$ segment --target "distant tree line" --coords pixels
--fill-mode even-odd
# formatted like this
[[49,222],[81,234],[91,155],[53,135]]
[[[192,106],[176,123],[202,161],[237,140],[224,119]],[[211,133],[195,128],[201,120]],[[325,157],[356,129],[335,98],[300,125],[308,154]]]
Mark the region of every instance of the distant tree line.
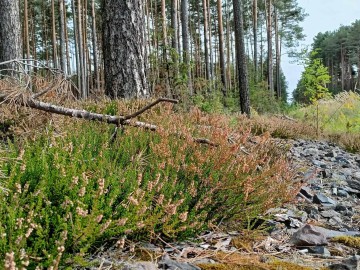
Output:
[[[111,97],[131,98],[158,95],[179,98],[196,94],[205,94],[217,91],[224,96],[239,96],[239,90],[246,84],[253,88],[263,88],[279,100],[286,100],[286,83],[281,68],[281,55],[294,49],[303,37],[302,29],[299,25],[306,15],[296,0],[159,0],[22,0],[18,1],[0,0],[1,12],[16,12],[20,13],[21,35],[18,39],[22,48],[17,57],[35,60],[54,68],[61,69],[63,73],[73,79],[79,90],[79,97],[85,98],[103,93]],[[0,61],[8,60],[6,42],[0,40]],[[0,32],[12,32],[11,26],[6,27],[6,16],[0,16]],[[0,34],[1,39],[6,40],[6,34]],[[248,71],[245,83],[244,70]],[[240,93],[249,90],[245,88]]]
[[[326,69],[331,78],[326,82],[326,86],[333,95],[343,91],[359,91],[360,87],[360,35],[360,20],[357,20],[349,26],[342,26],[338,29],[334,31],[328,31],[324,33],[318,33],[313,42],[310,54],[310,61],[314,62],[316,59],[320,59],[322,64]],[[306,103],[310,101],[304,94],[305,88],[304,81],[300,80],[294,94],[295,101]]]

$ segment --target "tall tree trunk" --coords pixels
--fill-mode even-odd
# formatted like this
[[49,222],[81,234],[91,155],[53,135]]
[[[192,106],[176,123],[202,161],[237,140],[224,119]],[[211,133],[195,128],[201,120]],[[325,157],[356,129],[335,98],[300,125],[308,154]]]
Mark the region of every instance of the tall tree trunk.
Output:
[[[9,0],[0,0],[0,58],[0,62],[2,62],[14,59],[20,59],[22,56],[22,48],[21,27],[19,11],[19,1]],[[9,64],[10,65],[1,65],[0,69],[10,69],[13,67]],[[3,72],[6,73],[11,74],[11,72]]]
[[69,42],[69,38],[67,26],[67,12],[66,3],[64,6],[64,12],[65,30],[65,44],[66,54],[67,72],[69,74],[71,74],[71,64],[70,59]]
[[179,52],[178,45],[178,21],[177,23],[178,9],[177,0],[172,0],[171,3],[171,26],[173,31],[172,42],[172,47],[174,51],[172,55],[173,56],[172,60],[174,64],[174,69],[175,77],[179,76],[178,75],[178,56]]
[[273,73],[273,61],[272,42],[272,0],[266,0],[266,7],[267,13],[266,11],[267,23],[267,34],[268,54],[267,65],[268,77],[268,85],[269,89],[272,94],[274,93]]
[[168,70],[167,48],[168,46],[167,37],[167,28],[166,9],[166,1],[164,0],[162,0],[161,3],[162,22],[163,38],[163,70],[165,82],[166,91],[167,97],[171,97],[171,92],[169,80],[168,72],[169,68]]
[[55,0],[51,0],[51,4],[52,22],[52,37],[53,55],[52,53],[53,66],[54,68],[58,68],[57,55],[57,45],[56,32],[56,28],[55,11]]
[[98,93],[100,90],[100,81],[99,70],[98,59],[97,52],[98,54],[97,41],[96,23],[95,4],[95,0],[92,0],[91,4],[92,24],[92,37],[93,57],[94,72],[95,82],[95,89]]
[[228,6],[228,1],[226,0],[226,28],[227,46],[227,77],[228,87],[227,91],[231,90],[232,85],[231,68],[231,51],[232,53],[231,46],[231,40],[230,36],[231,34],[229,13]]
[[235,29],[235,35],[236,57],[237,64],[240,98],[240,102],[241,112],[250,117],[250,110],[249,89],[246,58],[245,51],[244,35],[242,5],[242,0],[233,0],[234,19]]
[[105,94],[113,98],[122,98],[145,97],[149,96],[148,87],[146,77],[146,50],[144,8],[144,0],[104,0],[103,31],[103,50],[105,71]]
[[[358,47],[358,62],[357,77],[357,87],[355,88],[360,89],[360,47]],[[355,90],[356,92],[356,89]]]
[[85,80],[86,82],[85,73],[84,58],[86,57],[84,53],[83,37],[82,16],[82,9],[81,0],[77,0],[77,22],[78,42],[79,66],[80,70],[78,70],[78,75],[80,79],[80,88],[81,96],[84,100],[88,97]]
[[280,68],[281,62],[280,42],[279,28],[278,25],[278,13],[277,9],[275,9],[274,14],[275,14],[274,18],[275,22],[275,37],[276,57],[276,96],[278,100],[281,100],[282,95],[281,82],[281,76],[280,71],[281,73],[281,66]]
[[59,0],[59,4],[60,24],[60,63],[61,69],[64,73],[66,76],[67,72],[66,60],[65,41],[65,29],[66,25],[64,15],[64,0]]
[[28,5],[28,1],[26,0],[24,0],[24,43],[26,51],[25,53],[25,57],[26,59],[30,59],[30,52],[29,31],[29,26],[28,9],[29,9]]
[[79,42],[78,25],[77,14],[76,10],[75,3],[76,0],[72,0],[72,10],[73,16],[74,36],[74,42],[76,65],[77,82],[77,86],[81,95],[82,91],[81,87],[82,85],[81,80],[80,54]]
[[[210,76],[212,79],[213,73],[214,62],[213,58],[212,43],[212,23],[211,25],[212,20],[211,13],[210,4],[211,4],[210,0],[208,0],[208,30],[209,38],[208,47],[209,51],[210,69]],[[211,83],[210,85],[210,89],[212,87]]]
[[186,66],[188,81],[189,94],[193,96],[193,90],[192,83],[190,66],[189,43],[189,29],[188,8],[188,0],[181,0],[181,15],[182,31],[183,51],[183,60]]
[[258,21],[257,0],[253,0],[253,39],[254,43],[253,45],[254,49],[253,50],[254,72],[254,80],[256,84],[258,81],[258,52],[257,35]]
[[204,32],[203,30],[204,38],[204,49],[205,65],[206,75],[206,79],[209,80],[211,75],[210,74],[210,69],[209,52],[209,48],[208,29],[208,18],[207,9],[208,11],[207,4],[207,0],[203,0],[203,9],[204,27]]
[[225,61],[224,50],[225,52],[224,45],[224,40],[223,27],[222,8],[222,0],[217,0],[218,21],[218,25],[219,43],[219,54],[220,66],[220,70],[222,86],[222,91],[225,97],[226,93],[227,86],[226,77]]
[[341,91],[344,91],[345,89],[345,50],[343,46],[343,44],[341,44]]
[[81,9],[82,15],[82,24],[83,30],[82,28],[83,44],[83,55],[84,53],[83,64],[84,69],[83,71],[85,90],[86,88],[86,96],[88,97],[90,93],[90,81],[91,75],[90,77],[89,71],[91,71],[91,63],[89,51],[88,46],[87,28],[88,24],[87,22],[88,12],[87,10],[88,6],[88,1],[86,0],[81,0],[83,1],[82,10]]

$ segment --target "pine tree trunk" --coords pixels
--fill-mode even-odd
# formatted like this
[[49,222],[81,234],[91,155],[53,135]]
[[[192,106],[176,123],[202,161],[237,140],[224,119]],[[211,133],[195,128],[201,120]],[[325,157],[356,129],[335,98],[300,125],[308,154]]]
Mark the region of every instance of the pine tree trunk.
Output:
[[53,0],[51,1],[52,25],[52,40],[53,52],[52,56],[53,66],[54,68],[58,68],[57,55],[57,45],[56,32],[56,28],[55,11],[55,0]]
[[231,66],[231,51],[232,53],[231,47],[230,34],[231,36],[230,22],[228,6],[228,1],[226,0],[226,26],[227,52],[227,71],[228,93],[230,89],[231,91],[232,85]]
[[240,97],[240,102],[241,112],[250,117],[250,109],[249,90],[248,79],[246,58],[245,51],[244,34],[243,21],[242,0],[233,0],[234,19],[235,29],[235,37],[236,55],[236,59],[238,72],[238,76]]
[[268,71],[267,69],[268,75],[268,86],[271,93],[274,93],[273,73],[273,61],[272,42],[272,0],[267,0],[267,13],[266,11],[267,19],[267,34],[268,54],[267,65]]
[[65,42],[65,29],[66,25],[64,15],[64,0],[59,0],[59,5],[60,23],[60,58],[61,70],[63,71],[66,76],[67,73],[66,59]]
[[280,73],[281,69],[280,67],[281,61],[280,63],[281,58],[280,51],[280,39],[279,35],[278,18],[277,10],[275,10],[275,14],[274,18],[275,22],[275,34],[276,60],[276,96],[278,100],[281,100],[282,93],[281,84],[281,78]]
[[66,12],[67,14],[66,5],[65,3],[64,9],[64,13],[65,29],[65,42],[66,54],[67,72],[69,74],[71,74],[71,65],[70,60],[69,43],[69,39],[68,30],[66,25],[67,19]]
[[95,4],[95,0],[92,0],[91,4],[92,24],[92,37],[93,57],[94,72],[95,82],[95,89],[97,92],[100,91],[100,78],[99,73],[98,58],[97,54],[98,50],[97,45],[96,23]]
[[193,96],[193,90],[191,76],[190,64],[189,45],[189,29],[188,8],[188,0],[181,0],[181,15],[182,31],[183,51],[183,60],[186,66],[188,81],[189,94]]
[[173,57],[172,60],[174,64],[174,76],[177,77],[178,75],[178,56],[176,55],[179,55],[178,42],[178,21],[177,23],[178,9],[177,0],[172,0],[171,3],[171,26],[173,31],[172,42],[172,47],[174,51],[172,54]]
[[219,54],[220,66],[220,70],[222,86],[222,91],[225,97],[226,93],[227,86],[226,77],[225,61],[224,50],[225,52],[224,45],[224,40],[223,27],[222,8],[222,2],[221,0],[217,0],[218,21],[218,25],[219,43]]
[[210,68],[209,51],[209,47],[208,28],[208,18],[207,9],[208,11],[207,4],[207,0],[203,0],[203,13],[204,23],[203,21],[204,27],[203,33],[204,35],[204,49],[205,67],[206,75],[205,77],[208,81],[210,78]]
[[77,34],[78,44],[79,64],[78,77],[79,75],[80,81],[80,87],[79,87],[82,99],[86,99],[88,97],[87,92],[85,80],[86,80],[85,76],[85,72],[84,58],[86,57],[84,53],[83,37],[82,16],[82,9],[81,0],[77,0],[77,28],[78,36]]
[[254,55],[253,54],[254,68],[254,80],[256,84],[258,80],[258,54],[257,35],[258,21],[257,0],[253,0],[253,37],[254,43],[253,47],[254,47],[253,51]]
[[82,93],[82,90],[81,85],[82,87],[81,80],[81,73],[80,68],[81,70],[80,63],[80,56],[79,41],[78,26],[77,22],[78,22],[77,18],[77,14],[76,10],[75,3],[76,0],[72,0],[72,9],[73,15],[74,35],[74,44],[76,64],[77,84],[80,94]]
[[105,94],[113,98],[121,98],[146,97],[150,95],[148,88],[146,77],[146,50],[145,31],[144,8],[144,0],[104,0],[103,31],[103,50],[105,71]]
[[168,45],[167,38],[167,28],[166,9],[166,1],[164,0],[162,0],[161,3],[162,22],[163,34],[163,70],[167,97],[171,98],[171,92],[169,80],[168,72],[168,68],[167,49]]
[[24,43],[26,51],[25,56],[26,59],[30,59],[30,50],[29,33],[29,27],[28,10],[28,1],[26,0],[24,0]]
[[[21,26],[19,12],[19,1],[9,0],[0,0],[0,58],[0,62],[2,62],[14,59],[20,59],[22,56],[22,49]],[[12,68],[11,65],[2,65],[0,68],[3,69]],[[6,73],[11,74],[11,71]]]

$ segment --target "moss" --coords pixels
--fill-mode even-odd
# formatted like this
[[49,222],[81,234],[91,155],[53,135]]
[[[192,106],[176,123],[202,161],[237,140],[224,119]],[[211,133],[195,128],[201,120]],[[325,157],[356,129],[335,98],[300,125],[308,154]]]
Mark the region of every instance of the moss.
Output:
[[300,265],[291,263],[290,262],[280,261],[275,261],[270,263],[269,264],[269,270],[280,270],[278,269],[287,270],[311,270],[314,268],[301,266]]
[[332,239],[332,242],[336,242],[344,244],[347,246],[358,249],[360,249],[360,237],[344,236],[340,236]]
[[269,268],[262,267],[262,266],[250,265],[245,265],[219,264],[198,264],[197,266],[201,268],[203,270],[266,270]]

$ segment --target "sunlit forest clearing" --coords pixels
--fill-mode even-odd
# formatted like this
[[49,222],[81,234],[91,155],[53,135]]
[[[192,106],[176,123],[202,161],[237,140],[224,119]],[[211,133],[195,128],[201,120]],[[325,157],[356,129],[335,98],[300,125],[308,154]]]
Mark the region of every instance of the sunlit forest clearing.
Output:
[[[153,269],[337,269],[350,263],[344,260],[357,252],[359,245],[360,147],[360,39],[360,21],[317,35],[311,47],[302,51],[298,45],[305,35],[301,25],[308,15],[296,0],[170,0],[106,0],[102,1],[72,0],[0,0],[0,269],[146,269],[138,263],[151,262]],[[291,94],[281,64],[285,53],[305,67],[295,90]],[[320,235],[324,241],[302,243],[294,242],[294,235],[313,225],[305,234],[311,239]],[[216,240],[206,238],[208,234],[224,235]],[[319,261],[307,254],[323,255]],[[315,231],[319,227],[329,231]],[[118,259],[109,262],[112,255]]]

